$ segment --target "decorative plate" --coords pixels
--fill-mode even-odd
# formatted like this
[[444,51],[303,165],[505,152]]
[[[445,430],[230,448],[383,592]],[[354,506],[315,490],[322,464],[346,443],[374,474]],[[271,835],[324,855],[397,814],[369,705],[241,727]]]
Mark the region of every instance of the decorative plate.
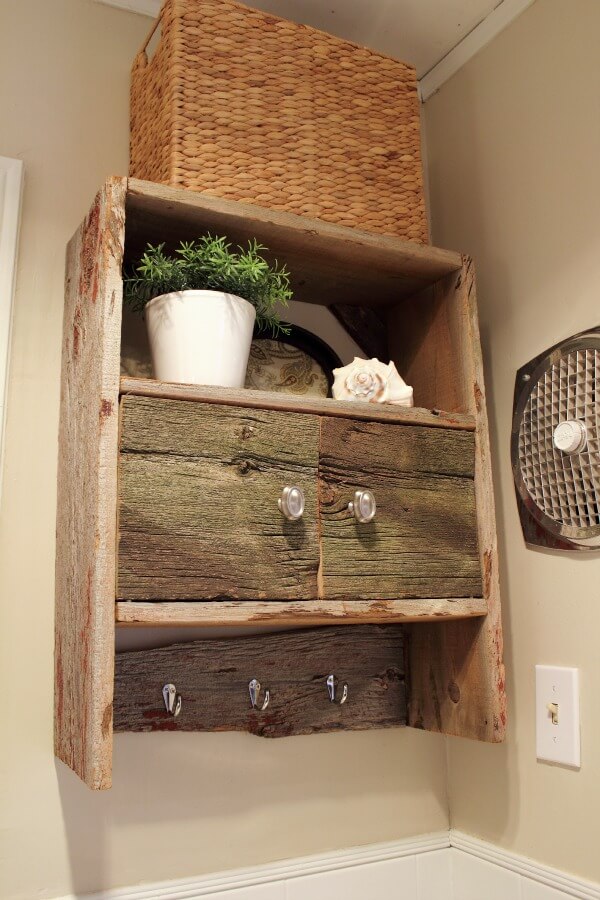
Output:
[[260,335],[255,336],[251,347],[246,377],[245,388],[320,397],[330,396],[333,382],[333,369],[341,366],[341,361],[335,352],[323,341],[315,335],[301,327],[292,325],[290,334],[275,339]]

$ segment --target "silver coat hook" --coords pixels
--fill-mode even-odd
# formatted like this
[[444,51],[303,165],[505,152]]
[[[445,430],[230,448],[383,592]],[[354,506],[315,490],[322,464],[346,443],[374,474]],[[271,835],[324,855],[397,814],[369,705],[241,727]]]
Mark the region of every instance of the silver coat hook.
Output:
[[270,693],[268,689],[265,689],[262,706],[259,707],[258,700],[260,694],[261,688],[260,682],[254,677],[249,683],[249,690],[251,705],[253,709],[260,708],[261,712],[266,709],[270,700]]
[[168,713],[174,717],[178,716],[181,710],[182,704],[182,699],[180,694],[178,693],[174,684],[170,683],[164,685],[162,691],[165,707]]
[[334,674],[330,674],[327,678],[327,688],[330,702],[337,702],[341,705],[345,703],[348,697],[348,684],[344,683],[342,691],[342,695],[338,702],[336,700],[336,678]]

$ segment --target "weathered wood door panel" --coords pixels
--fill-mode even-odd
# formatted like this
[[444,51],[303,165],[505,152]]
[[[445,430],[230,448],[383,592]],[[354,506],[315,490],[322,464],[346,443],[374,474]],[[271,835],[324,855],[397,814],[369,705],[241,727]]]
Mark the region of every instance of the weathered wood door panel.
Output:
[[[319,422],[315,416],[246,409],[208,404],[125,396],[121,405],[118,598],[131,600],[316,599],[319,552],[317,517],[317,482]],[[293,523],[285,520],[278,508],[277,501],[285,485],[297,485],[304,491],[306,502],[304,518]]]
[[[474,435],[468,432],[323,418],[321,432],[320,477],[320,512],[322,523],[322,582],[324,599],[386,599],[410,597],[458,597],[481,596],[482,586],[477,541],[474,484]],[[348,511],[348,504],[359,489],[373,491],[377,504],[376,518],[368,524],[359,524]]]

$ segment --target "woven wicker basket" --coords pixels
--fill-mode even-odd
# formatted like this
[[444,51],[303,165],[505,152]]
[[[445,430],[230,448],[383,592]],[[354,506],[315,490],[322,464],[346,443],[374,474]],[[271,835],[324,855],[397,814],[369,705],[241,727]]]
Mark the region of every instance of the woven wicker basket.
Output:
[[152,33],[136,58],[132,71],[130,175],[371,231],[398,236],[424,244],[428,239],[421,165],[419,106],[414,68],[311,28],[299,25],[227,0],[166,0],[156,23],[161,25],[160,43],[149,62],[146,51]]

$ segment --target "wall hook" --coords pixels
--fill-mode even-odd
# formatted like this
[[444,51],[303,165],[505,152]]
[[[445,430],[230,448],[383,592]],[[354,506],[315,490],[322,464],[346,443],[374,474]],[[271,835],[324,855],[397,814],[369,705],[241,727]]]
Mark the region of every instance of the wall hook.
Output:
[[162,691],[165,707],[168,713],[174,717],[178,716],[181,710],[182,704],[182,696],[178,693],[174,684],[169,683],[164,685]]
[[336,678],[334,674],[330,674],[327,678],[327,688],[330,702],[338,702],[340,706],[345,703],[348,697],[348,684],[344,683],[342,691],[342,695],[339,701],[336,701]]
[[[249,683],[249,689],[251,705],[253,709],[259,708],[258,705],[258,700],[261,689],[260,682],[254,677]],[[268,689],[265,689],[263,702],[259,709],[262,711],[266,709],[270,700],[270,693]]]

